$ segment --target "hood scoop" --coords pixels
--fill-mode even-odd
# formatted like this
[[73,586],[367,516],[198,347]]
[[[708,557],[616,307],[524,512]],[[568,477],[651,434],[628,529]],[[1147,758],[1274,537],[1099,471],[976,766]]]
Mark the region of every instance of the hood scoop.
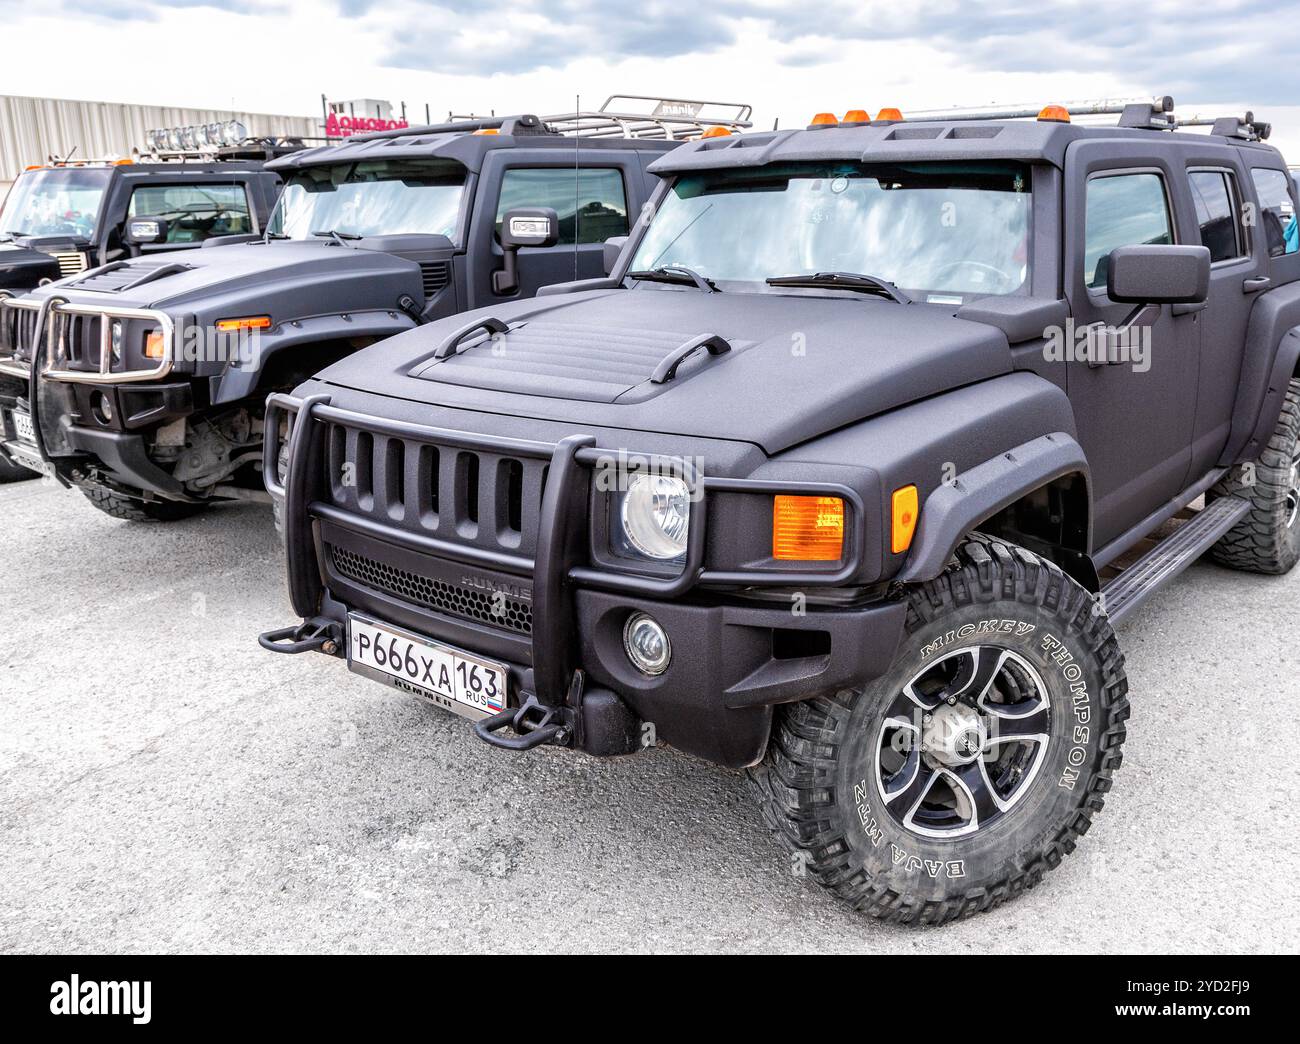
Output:
[[120,292],[140,286],[161,278],[190,270],[192,266],[170,259],[115,261],[92,270],[82,278],[76,280],[68,285],[81,289],[100,292]]
[[605,403],[641,401],[663,391],[663,386],[684,379],[690,371],[716,364],[715,360],[751,342],[729,341],[716,333],[622,328],[543,319],[527,320],[510,325],[490,317],[458,329],[435,350],[432,360],[424,360],[409,372],[414,378],[490,390]]

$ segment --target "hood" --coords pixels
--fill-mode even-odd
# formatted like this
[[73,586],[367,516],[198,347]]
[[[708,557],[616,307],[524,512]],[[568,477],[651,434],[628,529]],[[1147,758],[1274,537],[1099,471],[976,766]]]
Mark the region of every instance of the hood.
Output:
[[293,293],[322,301],[327,312],[394,307],[395,296],[387,294],[380,301],[372,287],[388,278],[420,300],[420,269],[416,262],[378,250],[344,246],[325,239],[308,242],[289,241],[213,242],[220,245],[181,251],[151,254],[94,270],[57,283],[57,290],[42,288],[35,296],[57,295],[73,301],[137,308],[157,308],[176,315],[223,313],[249,305],[280,320],[319,313],[317,307],[295,308]]
[[[587,291],[476,311],[400,334],[319,373],[321,381],[420,402],[540,419],[749,442],[775,453],[855,421],[950,389],[1011,371],[1011,354],[1004,333],[982,323],[959,319],[935,305],[902,305],[871,297],[705,293],[689,289],[642,286],[634,289]],[[473,321],[493,317],[508,325],[510,331],[494,339],[470,334],[448,358],[437,359],[438,348]],[[730,349],[713,354],[703,347],[684,359],[672,378],[655,382],[656,368],[691,342],[720,337]]]
[[0,243],[0,290],[26,290],[36,287],[42,279],[58,279],[60,272],[57,260],[48,253],[15,243]]

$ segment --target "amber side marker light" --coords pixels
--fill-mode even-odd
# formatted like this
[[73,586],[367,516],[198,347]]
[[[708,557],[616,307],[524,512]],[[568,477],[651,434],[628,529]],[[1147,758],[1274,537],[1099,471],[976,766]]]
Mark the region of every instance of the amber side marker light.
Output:
[[1058,105],[1048,105],[1041,110],[1037,117],[1039,121],[1044,121],[1070,123],[1071,119],[1069,112],[1065,107]]
[[773,522],[773,559],[787,561],[835,561],[842,558],[844,530],[844,502],[840,497],[776,495],[774,499]]
[[892,538],[891,542],[892,552],[896,554],[907,551],[910,547],[915,532],[919,512],[918,493],[916,485],[909,485],[894,491],[892,498]]
[[215,325],[217,332],[228,333],[244,330],[266,329],[272,327],[270,316],[257,316],[218,320]]
[[145,340],[144,354],[146,358],[157,360],[163,359],[164,355],[164,339],[161,331],[155,330],[148,333]]

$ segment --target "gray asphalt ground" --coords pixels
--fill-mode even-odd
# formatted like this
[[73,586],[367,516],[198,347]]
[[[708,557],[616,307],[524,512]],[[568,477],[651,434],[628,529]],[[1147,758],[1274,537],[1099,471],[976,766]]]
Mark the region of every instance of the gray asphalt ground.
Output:
[[1134,706],[1124,764],[1106,809],[1077,851],[1033,893],[988,915],[945,929],[897,929],[866,921],[791,873],[748,800],[740,777],[666,749],[608,762],[551,750],[522,756],[486,748],[460,719],[347,673],[338,662],[317,656],[271,657],[256,646],[257,632],[290,622],[269,509],[247,504],[164,527],[121,523],[97,512],[80,496],[37,481],[0,486],[0,605],[0,951],[319,951],[1296,952],[1300,935],[1297,752],[1300,748],[1300,656],[1295,631],[1300,572],[1279,581],[1198,564],[1123,629]]

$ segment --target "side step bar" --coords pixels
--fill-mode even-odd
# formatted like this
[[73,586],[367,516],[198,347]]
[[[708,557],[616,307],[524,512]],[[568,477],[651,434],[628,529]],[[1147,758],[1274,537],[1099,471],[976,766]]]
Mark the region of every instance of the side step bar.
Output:
[[1104,585],[1102,589],[1103,603],[1110,620],[1115,624],[1139,606],[1151,595],[1182,572],[1239,522],[1250,511],[1250,504],[1244,499],[1230,496],[1214,500],[1170,535]]

